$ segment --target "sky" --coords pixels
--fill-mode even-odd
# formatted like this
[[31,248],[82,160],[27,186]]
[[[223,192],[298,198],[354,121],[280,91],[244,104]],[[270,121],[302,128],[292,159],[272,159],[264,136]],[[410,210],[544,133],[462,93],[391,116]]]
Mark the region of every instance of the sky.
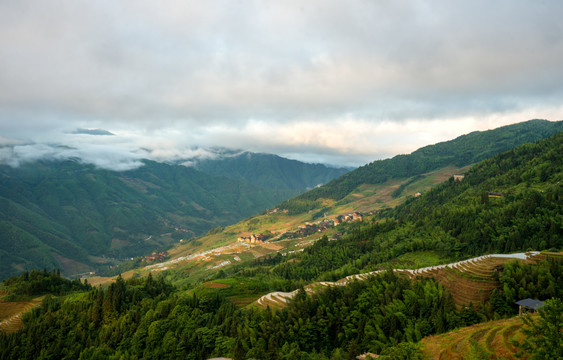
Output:
[[212,148],[219,147],[277,154],[297,160],[344,166],[357,166],[469,133],[538,118],[555,121],[563,119],[563,1],[484,0],[423,0],[329,0],[285,1],[95,0],[0,0],[0,163],[14,165],[42,158],[78,158],[103,168],[125,170],[140,166],[142,157],[165,162],[214,155]]

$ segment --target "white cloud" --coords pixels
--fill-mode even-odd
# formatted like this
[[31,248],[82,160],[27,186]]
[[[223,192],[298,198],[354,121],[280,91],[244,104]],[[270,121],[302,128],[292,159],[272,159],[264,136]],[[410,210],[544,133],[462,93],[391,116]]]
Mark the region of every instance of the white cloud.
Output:
[[[559,18],[563,10],[563,3],[555,0],[535,3],[521,0],[455,2],[447,1],[294,1],[272,2],[242,1],[76,1],[63,3],[51,1],[8,0],[0,2],[0,133],[3,137],[34,144],[62,143],[76,149],[86,149],[85,143],[99,146],[87,150],[114,149],[119,155],[146,156],[159,160],[189,158],[202,147],[222,146],[283,154],[304,160],[359,164],[473,131],[534,118],[563,119],[560,101],[563,96],[563,26]],[[61,135],[78,129],[102,128],[117,134],[111,140]]]
[[84,144],[79,148],[72,148],[64,146],[41,144],[30,144],[28,145],[19,145],[0,148],[0,164],[6,164],[14,167],[18,167],[23,163],[41,160],[60,160],[77,159],[86,164],[92,164],[99,168],[117,171],[122,171],[134,169],[143,165],[142,161],[142,157],[127,151],[122,151],[114,147],[108,147]]

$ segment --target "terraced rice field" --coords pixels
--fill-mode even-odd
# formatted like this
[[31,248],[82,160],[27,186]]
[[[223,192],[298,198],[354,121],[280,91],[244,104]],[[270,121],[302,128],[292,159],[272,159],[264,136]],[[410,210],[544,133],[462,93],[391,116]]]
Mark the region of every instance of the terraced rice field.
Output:
[[228,288],[231,286],[228,284],[218,282],[210,281],[203,284],[202,284],[204,287],[216,289],[227,288]]
[[[516,353],[520,350],[512,344],[513,340],[520,341],[523,336],[520,331],[523,324],[522,320],[518,316],[510,319],[501,320],[478,324],[449,332],[444,334],[427,337],[422,340],[423,355],[425,359],[445,360],[472,359],[492,359],[517,360]],[[527,359],[526,354],[519,359]]]
[[[510,260],[517,259],[524,261],[536,261],[544,259],[537,251],[528,253],[484,255],[479,257],[450,264],[432,266],[414,270],[406,269],[395,269],[394,271],[405,275],[412,279],[431,277],[435,279],[450,291],[456,304],[460,307],[472,303],[476,304],[488,300],[491,292],[499,285],[494,276],[497,267]],[[288,301],[297,294],[297,290],[292,292],[274,292],[263,296],[257,300],[255,304],[262,307],[285,307]],[[304,288],[309,293],[314,293],[319,287],[334,286],[343,286],[354,280],[365,280],[370,276],[377,275],[382,270],[361,274],[351,275],[336,282],[321,282],[310,284]]]
[[257,300],[257,296],[244,297],[234,296],[230,296],[232,297],[227,297],[228,300],[234,304],[239,308],[245,307],[251,304]]
[[32,308],[41,304],[42,296],[41,298],[37,298],[27,302],[0,302],[0,331],[6,332],[8,333],[17,331],[23,327],[22,318],[23,314]]
[[495,269],[513,258],[507,257],[490,256],[488,255],[452,264],[431,267],[413,271],[408,275],[412,278],[423,277],[429,277],[433,278],[439,282],[451,292],[455,302],[459,307],[471,303],[481,303],[488,300],[491,291],[499,285],[494,276]]

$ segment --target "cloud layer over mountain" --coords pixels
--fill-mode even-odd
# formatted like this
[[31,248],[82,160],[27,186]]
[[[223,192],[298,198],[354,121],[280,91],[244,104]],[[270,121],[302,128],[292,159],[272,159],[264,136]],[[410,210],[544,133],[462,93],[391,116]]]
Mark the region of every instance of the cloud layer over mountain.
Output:
[[[487,129],[534,118],[563,119],[563,23],[559,19],[563,6],[560,1],[385,1],[288,1],[276,2],[242,1],[53,1],[5,0],[0,5],[0,145],[0,161],[8,162],[53,152],[111,164],[118,168],[136,164],[140,157],[176,160],[192,153],[194,148],[218,146],[274,153],[302,160],[347,165],[358,165],[473,131]],[[116,136],[94,136],[93,129],[104,129]]]

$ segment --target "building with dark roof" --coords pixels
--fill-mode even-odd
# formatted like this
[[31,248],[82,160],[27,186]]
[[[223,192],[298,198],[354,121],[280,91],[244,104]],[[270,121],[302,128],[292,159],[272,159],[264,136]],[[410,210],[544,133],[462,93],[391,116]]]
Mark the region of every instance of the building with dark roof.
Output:
[[515,303],[520,306],[519,307],[519,315],[521,315],[526,312],[530,310],[532,311],[536,311],[544,305],[545,304],[541,301],[528,298],[526,299],[520,300]]

